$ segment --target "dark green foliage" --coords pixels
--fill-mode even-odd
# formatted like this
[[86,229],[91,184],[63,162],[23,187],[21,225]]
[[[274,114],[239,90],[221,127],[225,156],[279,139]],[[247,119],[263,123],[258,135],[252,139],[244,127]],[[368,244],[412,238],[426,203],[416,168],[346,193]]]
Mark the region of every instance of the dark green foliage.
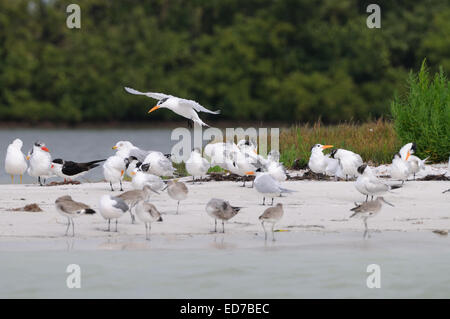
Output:
[[417,144],[417,153],[419,157],[423,157],[430,156],[430,161],[434,162],[447,161],[450,154],[450,84],[445,75],[442,69],[432,77],[428,71],[424,60],[419,73],[410,73],[408,82],[409,86],[409,90],[405,97],[402,98],[396,97],[392,104],[392,112],[394,119],[396,133],[403,143],[414,142]]
[[289,123],[321,120],[325,123],[337,123],[341,121],[366,121],[389,113],[389,103],[395,91],[403,95],[405,79],[409,70],[418,69],[423,58],[427,57],[431,68],[435,71],[440,64],[447,74],[450,70],[450,4],[445,0],[414,1],[377,1],[382,9],[382,29],[366,28],[366,7],[371,1],[349,0],[332,1],[328,0],[190,0],[180,1],[161,0],[141,1],[78,0],[81,10],[81,30],[66,28],[66,6],[73,1],[53,0],[0,0],[0,121],[61,121],[75,124],[84,121],[141,121],[178,119],[177,115],[163,109],[146,116],[146,111],[156,102],[144,97],[133,96],[124,92],[123,86],[131,86],[137,89],[168,93],[196,100],[209,108],[222,110],[220,117],[203,114],[202,118],[213,125],[213,120],[269,120]]

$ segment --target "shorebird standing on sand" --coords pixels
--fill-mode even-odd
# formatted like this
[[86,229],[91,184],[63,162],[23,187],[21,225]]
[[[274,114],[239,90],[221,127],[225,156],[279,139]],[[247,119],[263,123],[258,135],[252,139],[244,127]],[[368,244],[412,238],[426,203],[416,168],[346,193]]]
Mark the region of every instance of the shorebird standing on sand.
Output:
[[363,163],[358,169],[358,173],[360,174],[357,179],[355,183],[355,188],[361,193],[366,196],[366,203],[368,200],[368,195],[372,196],[372,200],[374,195],[380,195],[393,189],[401,188],[401,185],[389,185],[384,183],[377,178],[374,174],[369,166]]
[[125,165],[125,161],[122,157],[115,155],[110,157],[109,157],[103,165],[103,170],[104,176],[106,181],[110,183],[111,191],[114,191],[112,183],[120,183],[120,191],[123,191],[122,185],[122,181],[124,173],[126,168]]
[[[271,207],[273,204],[274,197],[280,196],[281,194],[294,192],[296,191],[288,189],[281,187],[278,181],[277,181],[268,173],[259,173],[260,169],[257,170],[257,175],[254,181],[254,185],[257,191],[263,195],[263,205],[265,205],[265,197],[272,197]],[[255,172],[247,172],[251,175],[255,174]]]
[[14,175],[20,175],[20,183],[22,183],[22,177],[26,170],[28,166],[26,162],[25,156],[21,150],[23,143],[21,139],[16,139],[8,146],[5,161],[5,169],[6,173],[10,175],[12,183],[14,183]]
[[37,177],[39,182],[40,186],[43,186],[42,179],[44,179],[44,185],[45,183],[45,179],[53,175],[51,171],[51,156],[48,149],[44,143],[38,141],[34,143],[32,150],[28,153],[27,160],[31,161],[27,171],[29,175],[33,177]]
[[367,219],[374,216],[379,213],[382,207],[382,202],[383,202],[393,207],[395,206],[388,202],[381,196],[380,196],[373,200],[363,203],[359,205],[355,203],[356,207],[355,207],[350,210],[355,212],[349,218],[357,217],[362,218],[365,226],[365,231],[363,236],[364,238],[369,237],[369,232],[367,224]]
[[136,206],[138,202],[142,201],[146,201],[150,198],[151,192],[153,192],[157,194],[159,194],[159,193],[152,189],[150,185],[145,185],[142,190],[133,190],[125,192],[116,197],[121,199],[128,205],[131,218],[133,225],[135,222],[135,217],[132,212],[132,209]]
[[240,211],[241,207],[235,207],[230,205],[229,202],[220,199],[212,198],[207,204],[205,209],[209,216],[215,219],[215,227],[214,232],[217,232],[217,219],[220,219],[222,221],[223,231],[224,234],[224,222],[227,221],[236,215]]
[[176,214],[178,214],[179,209],[180,201],[186,199],[188,194],[188,189],[185,183],[174,180],[169,180],[167,183],[167,190],[169,195],[172,199],[177,200],[177,209]]
[[67,237],[70,225],[72,224],[72,236],[75,237],[74,230],[74,223],[73,218],[81,215],[82,214],[95,214],[95,211],[87,205],[83,203],[74,201],[70,196],[66,195],[56,199],[55,204],[57,210],[60,214],[68,219],[68,223],[67,228],[65,234]]
[[272,240],[275,241],[274,232],[274,227],[277,222],[282,218],[284,212],[283,209],[283,205],[279,202],[275,207],[271,207],[267,208],[264,212],[259,218],[260,221],[265,233],[265,240],[267,240],[267,234],[266,229],[264,225],[266,223],[272,224]]
[[107,231],[110,231],[110,225],[111,219],[115,219],[116,228],[115,231],[117,231],[118,218],[122,217],[129,209],[129,206],[125,202],[125,201],[120,198],[109,195],[103,195],[100,200],[99,210],[102,217],[108,220],[108,227]]
[[154,205],[145,201],[141,201],[137,204],[136,209],[136,211],[135,209],[138,219],[144,223],[146,231],[146,240],[150,240],[150,237],[151,223],[155,221],[162,222],[163,220],[160,213]]

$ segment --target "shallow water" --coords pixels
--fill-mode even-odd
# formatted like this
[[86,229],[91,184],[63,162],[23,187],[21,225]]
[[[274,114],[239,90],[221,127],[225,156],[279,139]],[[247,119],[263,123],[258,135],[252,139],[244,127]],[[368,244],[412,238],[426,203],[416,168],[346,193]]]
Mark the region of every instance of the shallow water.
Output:
[[[426,232],[403,233],[397,232],[374,233],[369,240],[362,240],[361,233],[339,233],[298,232],[294,233],[278,233],[278,241],[265,243],[260,236],[250,234],[237,236],[222,235],[170,236],[154,236],[149,244],[140,237],[115,240],[47,239],[0,242],[0,298],[32,297],[90,298],[95,297],[117,298],[122,297],[149,298],[309,298],[313,297],[334,298],[450,298],[450,251],[449,238]],[[66,288],[67,264],[78,264],[81,268],[81,289],[70,289]],[[369,289],[365,283],[370,274],[366,271],[369,264],[379,264],[381,271],[381,288]]]
[[[168,153],[177,141],[171,141],[171,130],[167,129],[7,129],[9,130],[2,129],[0,132],[0,184],[11,183],[10,176],[5,173],[4,168],[4,163],[7,147],[15,138],[19,138],[25,143],[21,151],[26,155],[31,148],[34,142],[38,140],[44,142],[50,150],[53,159],[58,158],[80,162],[86,162],[99,159],[103,159],[114,154],[112,148],[119,140],[126,140],[130,141],[135,145],[148,150],[158,150],[164,153]],[[101,166],[90,171],[84,176],[90,181],[97,181],[103,178]],[[25,174],[24,181],[26,183],[36,182],[35,179]]]

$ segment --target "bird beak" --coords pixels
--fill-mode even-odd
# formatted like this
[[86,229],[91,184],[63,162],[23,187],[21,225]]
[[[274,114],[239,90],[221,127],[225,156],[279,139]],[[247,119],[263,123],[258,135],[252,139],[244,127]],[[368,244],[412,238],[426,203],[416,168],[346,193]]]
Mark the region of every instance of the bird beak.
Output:
[[48,148],[44,146],[45,147],[41,147],[42,150],[48,152],[49,152],[49,149]]
[[124,172],[124,170],[121,170],[121,176],[123,176]]
[[382,201],[389,205],[393,207],[396,207],[394,205],[390,203],[383,199],[382,200]]
[[410,155],[410,151],[409,150],[406,156],[406,161],[407,161],[411,154]]
[[137,174],[135,172],[131,172],[131,176],[132,174],[133,176]]
[[26,155],[26,160],[29,160],[30,158],[29,154],[27,157]]
[[150,113],[158,109],[159,108],[161,107],[158,105],[157,105],[155,106],[151,109],[150,109],[148,113]]
[[245,175],[252,175],[256,174],[252,171],[248,171],[250,172],[245,172]]
[[113,150],[117,149],[117,146],[113,146],[112,148]]
[[54,168],[54,165],[52,163],[51,168]]
[[332,148],[334,146],[332,145],[324,145],[323,144],[322,149]]

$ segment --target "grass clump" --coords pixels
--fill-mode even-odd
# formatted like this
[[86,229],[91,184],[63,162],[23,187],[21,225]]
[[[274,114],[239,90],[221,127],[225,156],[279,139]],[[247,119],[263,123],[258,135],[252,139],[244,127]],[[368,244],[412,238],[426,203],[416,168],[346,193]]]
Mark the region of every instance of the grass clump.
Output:
[[428,156],[432,162],[440,162],[448,160],[450,153],[450,87],[449,82],[443,72],[442,69],[432,77],[429,73],[424,59],[419,74],[410,73],[408,80],[409,90],[406,96],[402,98],[396,97],[391,104],[391,109],[394,120],[394,126],[400,140],[403,144],[414,141],[417,145],[417,155],[422,158]]
[[346,123],[328,126],[324,126],[319,122],[311,126],[307,124],[300,126],[296,126],[280,132],[280,150],[281,156],[280,161],[284,163],[287,167],[292,167],[296,159],[299,166],[306,166],[309,160],[311,147],[316,143],[334,145],[334,148],[341,148],[350,150],[361,155],[364,161],[377,165],[387,163],[391,163],[392,157],[401,147],[401,143],[397,137],[392,123],[380,119],[380,120],[359,125],[354,123]]

